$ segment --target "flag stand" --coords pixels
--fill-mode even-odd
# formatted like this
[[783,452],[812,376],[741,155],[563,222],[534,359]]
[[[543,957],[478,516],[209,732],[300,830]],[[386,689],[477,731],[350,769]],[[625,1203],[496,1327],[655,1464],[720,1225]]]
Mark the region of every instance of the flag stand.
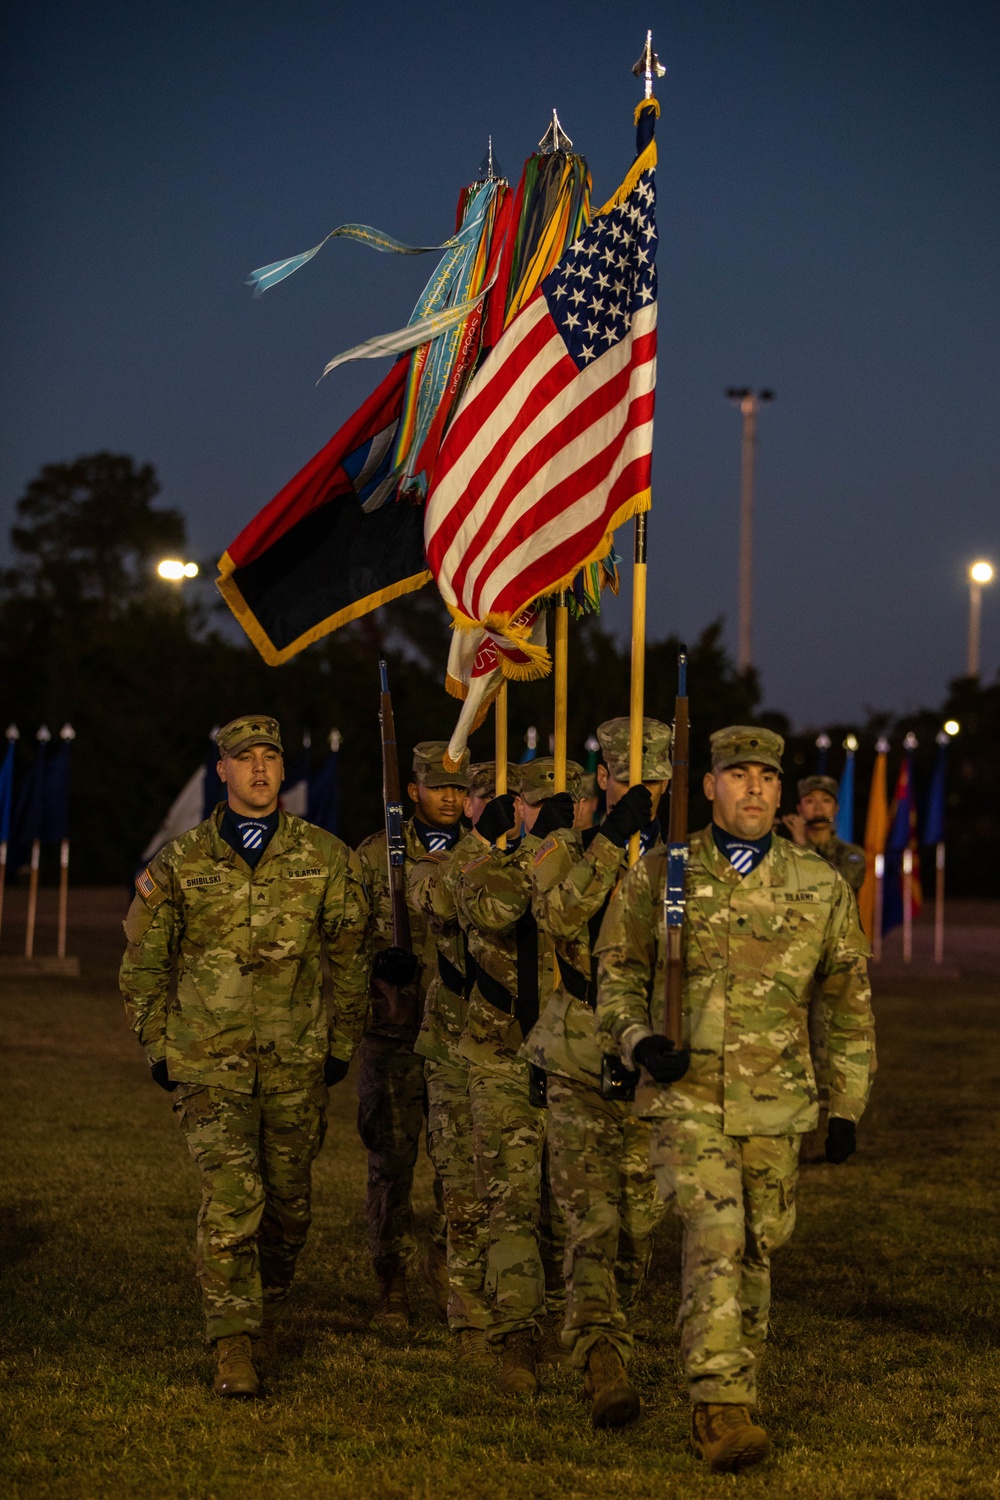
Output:
[[[633,578],[629,756],[629,786],[637,785],[642,779],[642,741],[644,701],[647,561],[647,514],[641,511],[634,518],[634,555]],[[632,835],[629,844],[629,865],[635,864],[639,858],[640,837],[638,833]]]
[[[499,797],[507,792],[508,776],[508,718],[507,681],[505,677],[501,682],[495,701],[495,796]],[[496,842],[499,849],[506,850],[507,836],[505,832],[499,836]]]
[[567,783],[567,726],[568,704],[568,606],[566,592],[561,592],[557,597],[555,609],[554,694],[554,792],[565,792]]
[[944,953],[944,903],[945,881],[945,841],[939,841],[936,845],[935,855],[936,875],[934,937],[934,962],[939,965],[943,963]]

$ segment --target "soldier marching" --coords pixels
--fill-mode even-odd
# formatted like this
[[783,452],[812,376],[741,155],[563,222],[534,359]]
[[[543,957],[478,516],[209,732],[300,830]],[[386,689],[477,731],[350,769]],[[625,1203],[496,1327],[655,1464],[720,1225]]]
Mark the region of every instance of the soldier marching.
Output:
[[[494,764],[450,763],[443,741],[416,745],[409,791],[415,810],[402,831],[410,949],[393,942],[385,833],[372,836],[353,854],[338,839],[280,811],[281,732],[272,717],[244,716],[219,731],[219,772],[227,797],[202,825],[163,848],[137,882],[120,979],[128,1013],[158,1084],[168,1091],[203,1185],[197,1237],[199,1282],[220,1397],[258,1395],[264,1334],[282,1314],[310,1219],[310,1167],[324,1139],[326,1098],[358,1050],[359,1130],[369,1158],[367,1220],[379,1295],[374,1325],[400,1334],[411,1324],[405,1276],[418,1259],[409,1194],[424,1119],[441,1217],[423,1261],[460,1365],[490,1370],[505,1396],[532,1395],[544,1364],[569,1360],[582,1374],[594,1426],[619,1427],[638,1418],[641,1400],[627,1373],[656,1226],[670,1207],[684,1222],[679,1343],[692,1409],[691,1448],[717,1471],[737,1471],[765,1457],[770,1441],[756,1414],[758,1369],[767,1344],[771,1255],[792,1235],[800,1142],[818,1123],[821,1086],[826,1092],[825,1158],[839,1163],[852,1154],[874,1067],[873,1020],[857,906],[829,838],[774,839],[784,742],[768,729],[740,725],[711,735],[711,826],[690,838],[683,937],[683,1036],[663,1034],[665,849],[656,815],[672,774],[670,727],[642,720],[641,780],[629,786],[630,720],[599,726],[604,820],[582,829],[583,770],[570,761],[562,794],[551,757],[519,766],[516,790],[496,797]],[[331,974],[331,1011],[324,1015],[320,968],[324,954]],[[819,1082],[810,1049],[810,1008],[825,1072]],[[808,825],[812,796],[826,787],[800,787],[800,815]],[[628,843],[637,835],[641,858],[629,868]]]

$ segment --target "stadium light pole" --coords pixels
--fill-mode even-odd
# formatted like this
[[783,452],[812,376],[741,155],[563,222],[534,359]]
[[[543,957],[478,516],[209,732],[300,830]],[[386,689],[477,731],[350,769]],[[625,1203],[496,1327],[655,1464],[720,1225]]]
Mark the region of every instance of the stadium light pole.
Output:
[[184,561],[177,559],[167,558],[160,561],[157,566],[157,574],[162,580],[179,583],[197,577],[200,571],[197,563]]
[[993,565],[985,560],[977,560],[969,568],[968,572],[970,595],[967,652],[967,676],[978,678],[980,674],[980,639],[982,588],[993,581],[995,571]]
[[740,530],[738,616],[738,666],[741,671],[748,670],[752,664],[753,487],[757,415],[762,405],[774,400],[773,390],[765,389],[755,393],[748,388],[727,388],[726,398],[739,408],[743,417],[742,440]]

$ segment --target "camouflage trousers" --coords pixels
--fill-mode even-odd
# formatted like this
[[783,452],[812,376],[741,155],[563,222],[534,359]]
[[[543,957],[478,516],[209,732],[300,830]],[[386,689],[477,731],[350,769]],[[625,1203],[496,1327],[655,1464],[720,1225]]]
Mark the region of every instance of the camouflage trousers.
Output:
[[[366,1211],[370,1254],[376,1273],[389,1271],[411,1260],[416,1245],[412,1204],[412,1183],[425,1111],[424,1059],[413,1052],[412,1043],[370,1033],[363,1038],[359,1050],[357,1129],[368,1156]],[[434,1188],[436,1210],[431,1235],[444,1246],[446,1234],[443,1211],[443,1195],[440,1179],[436,1176]]]
[[490,1218],[488,1204],[478,1190],[473,1153],[473,1119],[469,1091],[469,1068],[429,1060],[425,1064],[428,1101],[428,1149],[443,1186],[444,1206],[447,1223],[447,1259],[449,1283],[448,1324],[454,1330],[462,1328],[486,1329],[490,1320],[485,1286]]
[[683,1361],[691,1402],[755,1404],[757,1365],[767,1337],[770,1302],[770,1254],[788,1241],[794,1228],[799,1145],[798,1135],[729,1137],[714,1127],[691,1120],[654,1119],[650,1157],[663,1197],[672,1197],[683,1224],[681,1305],[678,1316]]
[[240,1333],[256,1334],[278,1315],[290,1291],[297,1256],[304,1245],[311,1219],[311,1167],[324,1139],[327,1090],[322,1082],[312,1089],[254,1095],[182,1083],[174,1093],[172,1105],[201,1178],[202,1200],[198,1219],[197,1265],[209,1340]]
[[561,1340],[572,1350],[574,1363],[583,1366],[591,1346],[606,1337],[627,1361],[633,1348],[626,1318],[637,1302],[652,1254],[654,1232],[666,1209],[649,1162],[650,1124],[633,1116],[630,1105],[602,1098],[598,1087],[551,1073],[548,1077],[548,1147],[552,1189],[567,1224],[564,1270],[568,1306]]
[[489,1338],[498,1342],[514,1331],[538,1328],[545,1313],[562,1317],[566,1301],[562,1270],[566,1226],[549,1189],[545,1149],[547,1110],[531,1105],[528,1095],[528,1064],[519,1058],[490,1069],[473,1064],[468,1073],[477,1189],[488,1206],[489,1236],[485,1285],[491,1308]]

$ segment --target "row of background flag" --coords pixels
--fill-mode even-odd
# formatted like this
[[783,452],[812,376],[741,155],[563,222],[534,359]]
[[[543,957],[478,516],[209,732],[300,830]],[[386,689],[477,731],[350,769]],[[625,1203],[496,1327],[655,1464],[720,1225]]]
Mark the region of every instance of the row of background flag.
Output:
[[64,725],[55,744],[47,726],[41,726],[35,736],[37,749],[23,775],[15,780],[17,746],[20,738],[17,726],[12,724],[6,731],[6,749],[0,768],[0,841],[6,860],[14,867],[26,860],[34,843],[61,844],[70,837],[70,770],[71,748],[75,733],[70,725]]

